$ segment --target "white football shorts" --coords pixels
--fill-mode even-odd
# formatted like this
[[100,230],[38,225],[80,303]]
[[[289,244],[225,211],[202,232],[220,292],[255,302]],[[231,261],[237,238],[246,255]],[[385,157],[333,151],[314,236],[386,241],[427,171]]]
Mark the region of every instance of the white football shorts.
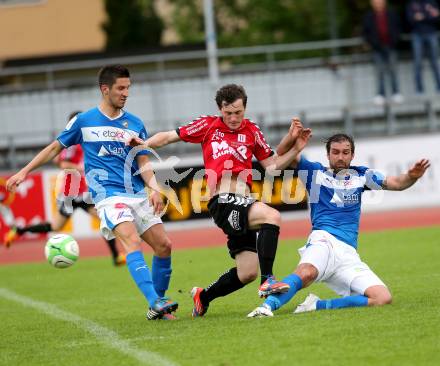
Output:
[[145,198],[113,196],[105,199],[96,204],[96,208],[101,222],[100,225],[100,229],[103,236],[108,240],[115,238],[113,230],[117,225],[123,222],[132,222],[136,225],[137,232],[141,235],[152,226],[162,223],[161,218],[155,215],[153,207],[149,203],[148,198]]
[[308,237],[307,244],[298,250],[301,258],[300,263],[309,263],[318,269],[318,276],[315,282],[323,282],[340,296],[359,295],[364,295],[366,288],[377,285],[386,286],[383,282],[369,267],[366,263],[362,262],[358,253],[353,247],[339,240],[325,230],[314,230]]

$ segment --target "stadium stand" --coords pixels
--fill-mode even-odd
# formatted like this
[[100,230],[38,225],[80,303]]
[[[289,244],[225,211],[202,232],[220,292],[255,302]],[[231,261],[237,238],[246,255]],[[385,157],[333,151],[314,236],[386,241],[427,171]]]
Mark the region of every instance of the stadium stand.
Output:
[[[276,61],[273,55],[301,50],[327,50],[334,47],[351,49],[361,44],[361,39],[354,39],[287,45],[278,45],[219,50],[222,84],[231,82],[245,84],[249,95],[248,115],[264,129],[271,144],[276,144],[289,125],[290,117],[300,115],[304,124],[313,127],[315,137],[323,137],[337,130],[360,136],[378,136],[439,130],[440,101],[433,92],[434,88],[431,78],[427,78],[427,94],[422,97],[415,95],[412,83],[412,63],[409,56],[401,58],[399,68],[402,90],[406,100],[404,104],[387,104],[383,107],[374,106],[371,99],[375,94],[375,74],[369,55],[360,53],[346,53],[330,60],[326,58],[316,58]],[[209,81],[207,69],[200,60],[207,56],[204,50],[180,52],[99,60],[78,60],[53,64],[27,65],[15,65],[0,69],[0,79],[12,77],[23,81],[15,85],[6,83],[0,87],[0,108],[2,112],[2,134],[0,138],[0,169],[14,169],[22,165],[65,127],[64,115],[74,109],[88,109],[99,96],[94,75],[102,64],[120,62],[134,67],[133,78],[134,83],[128,105],[131,111],[144,119],[149,133],[173,128],[200,113],[217,113],[214,101],[205,97],[212,94],[212,86]],[[233,65],[230,61],[232,57],[247,55],[266,55],[267,62]],[[188,143],[168,146],[167,153],[182,154],[196,151]],[[23,82],[30,75],[34,75],[33,81]],[[193,67],[189,67],[188,60],[194,60]]]

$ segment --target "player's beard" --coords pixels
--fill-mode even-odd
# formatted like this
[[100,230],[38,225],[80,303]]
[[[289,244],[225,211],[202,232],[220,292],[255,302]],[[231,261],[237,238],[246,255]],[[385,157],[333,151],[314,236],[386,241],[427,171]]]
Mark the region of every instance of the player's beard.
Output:
[[337,174],[338,173],[345,170],[348,170],[350,166],[350,163],[346,163],[342,161],[339,161],[331,167],[334,172],[335,173]]
[[111,107],[115,109],[120,109],[124,108],[126,102],[126,98],[124,99],[120,97],[116,98],[110,98],[109,102],[110,102]]

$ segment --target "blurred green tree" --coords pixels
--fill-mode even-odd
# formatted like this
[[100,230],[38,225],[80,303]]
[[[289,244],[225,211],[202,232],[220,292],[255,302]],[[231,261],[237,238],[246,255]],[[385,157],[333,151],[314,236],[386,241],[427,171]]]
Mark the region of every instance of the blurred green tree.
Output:
[[[278,43],[288,43],[328,39],[328,22],[326,0],[280,0],[276,1],[268,0],[224,0],[215,2],[216,23],[218,36],[218,43],[220,47],[226,47],[256,45]],[[203,0],[169,0],[174,5],[173,22],[177,32],[183,42],[199,42],[204,40],[203,9]],[[345,22],[348,17],[348,7],[339,5],[347,3],[343,0],[335,0],[338,6],[337,13],[337,25]]]
[[[327,1],[332,1],[335,8],[335,20],[339,37],[343,38],[356,36],[360,34],[363,16],[370,6],[370,0],[230,0],[214,1],[216,17],[217,34],[219,47],[246,46],[279,43],[303,42],[329,39],[329,17]],[[173,16],[173,24],[183,43],[200,42],[204,40],[203,6],[203,0],[168,0],[174,5]],[[403,6],[401,1],[396,0],[388,2],[399,9]]]
[[106,45],[106,50],[113,50],[136,49],[150,47],[156,47],[160,45],[164,24],[156,12],[153,5],[153,0],[105,0],[105,7],[108,17],[106,21],[102,26],[107,36]]

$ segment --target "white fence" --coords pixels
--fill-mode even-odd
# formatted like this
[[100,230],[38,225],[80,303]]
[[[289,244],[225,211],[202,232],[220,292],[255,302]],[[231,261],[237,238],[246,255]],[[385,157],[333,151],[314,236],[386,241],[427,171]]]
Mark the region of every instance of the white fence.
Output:
[[[291,116],[305,114],[309,121],[343,118],[343,108],[348,108],[355,113],[380,113],[384,111],[370,103],[375,93],[375,74],[372,65],[368,63],[341,66],[337,71],[323,67],[318,67],[280,71],[247,73],[223,77],[221,83],[238,83],[244,85],[249,95],[247,114],[257,122],[262,122],[265,128],[277,123],[288,122]],[[0,123],[3,138],[0,142],[0,146],[7,146],[6,136],[14,138],[15,143],[22,146],[31,143],[47,142],[65,126],[67,116],[71,111],[81,109],[85,110],[95,106],[100,98],[98,87],[88,87],[79,89],[31,92],[4,95],[0,95]],[[145,121],[147,129],[151,132],[172,128],[201,114],[217,113],[214,97],[215,91],[210,85],[208,78],[193,78],[152,82],[136,82],[136,75],[133,75],[133,85],[126,109],[138,115]],[[414,97],[413,88],[411,62],[401,62],[399,72],[402,92],[408,100]],[[425,67],[425,77],[428,91],[433,89],[430,70]],[[399,110],[411,108],[410,103],[395,107]],[[438,98],[433,98],[436,104]]]

